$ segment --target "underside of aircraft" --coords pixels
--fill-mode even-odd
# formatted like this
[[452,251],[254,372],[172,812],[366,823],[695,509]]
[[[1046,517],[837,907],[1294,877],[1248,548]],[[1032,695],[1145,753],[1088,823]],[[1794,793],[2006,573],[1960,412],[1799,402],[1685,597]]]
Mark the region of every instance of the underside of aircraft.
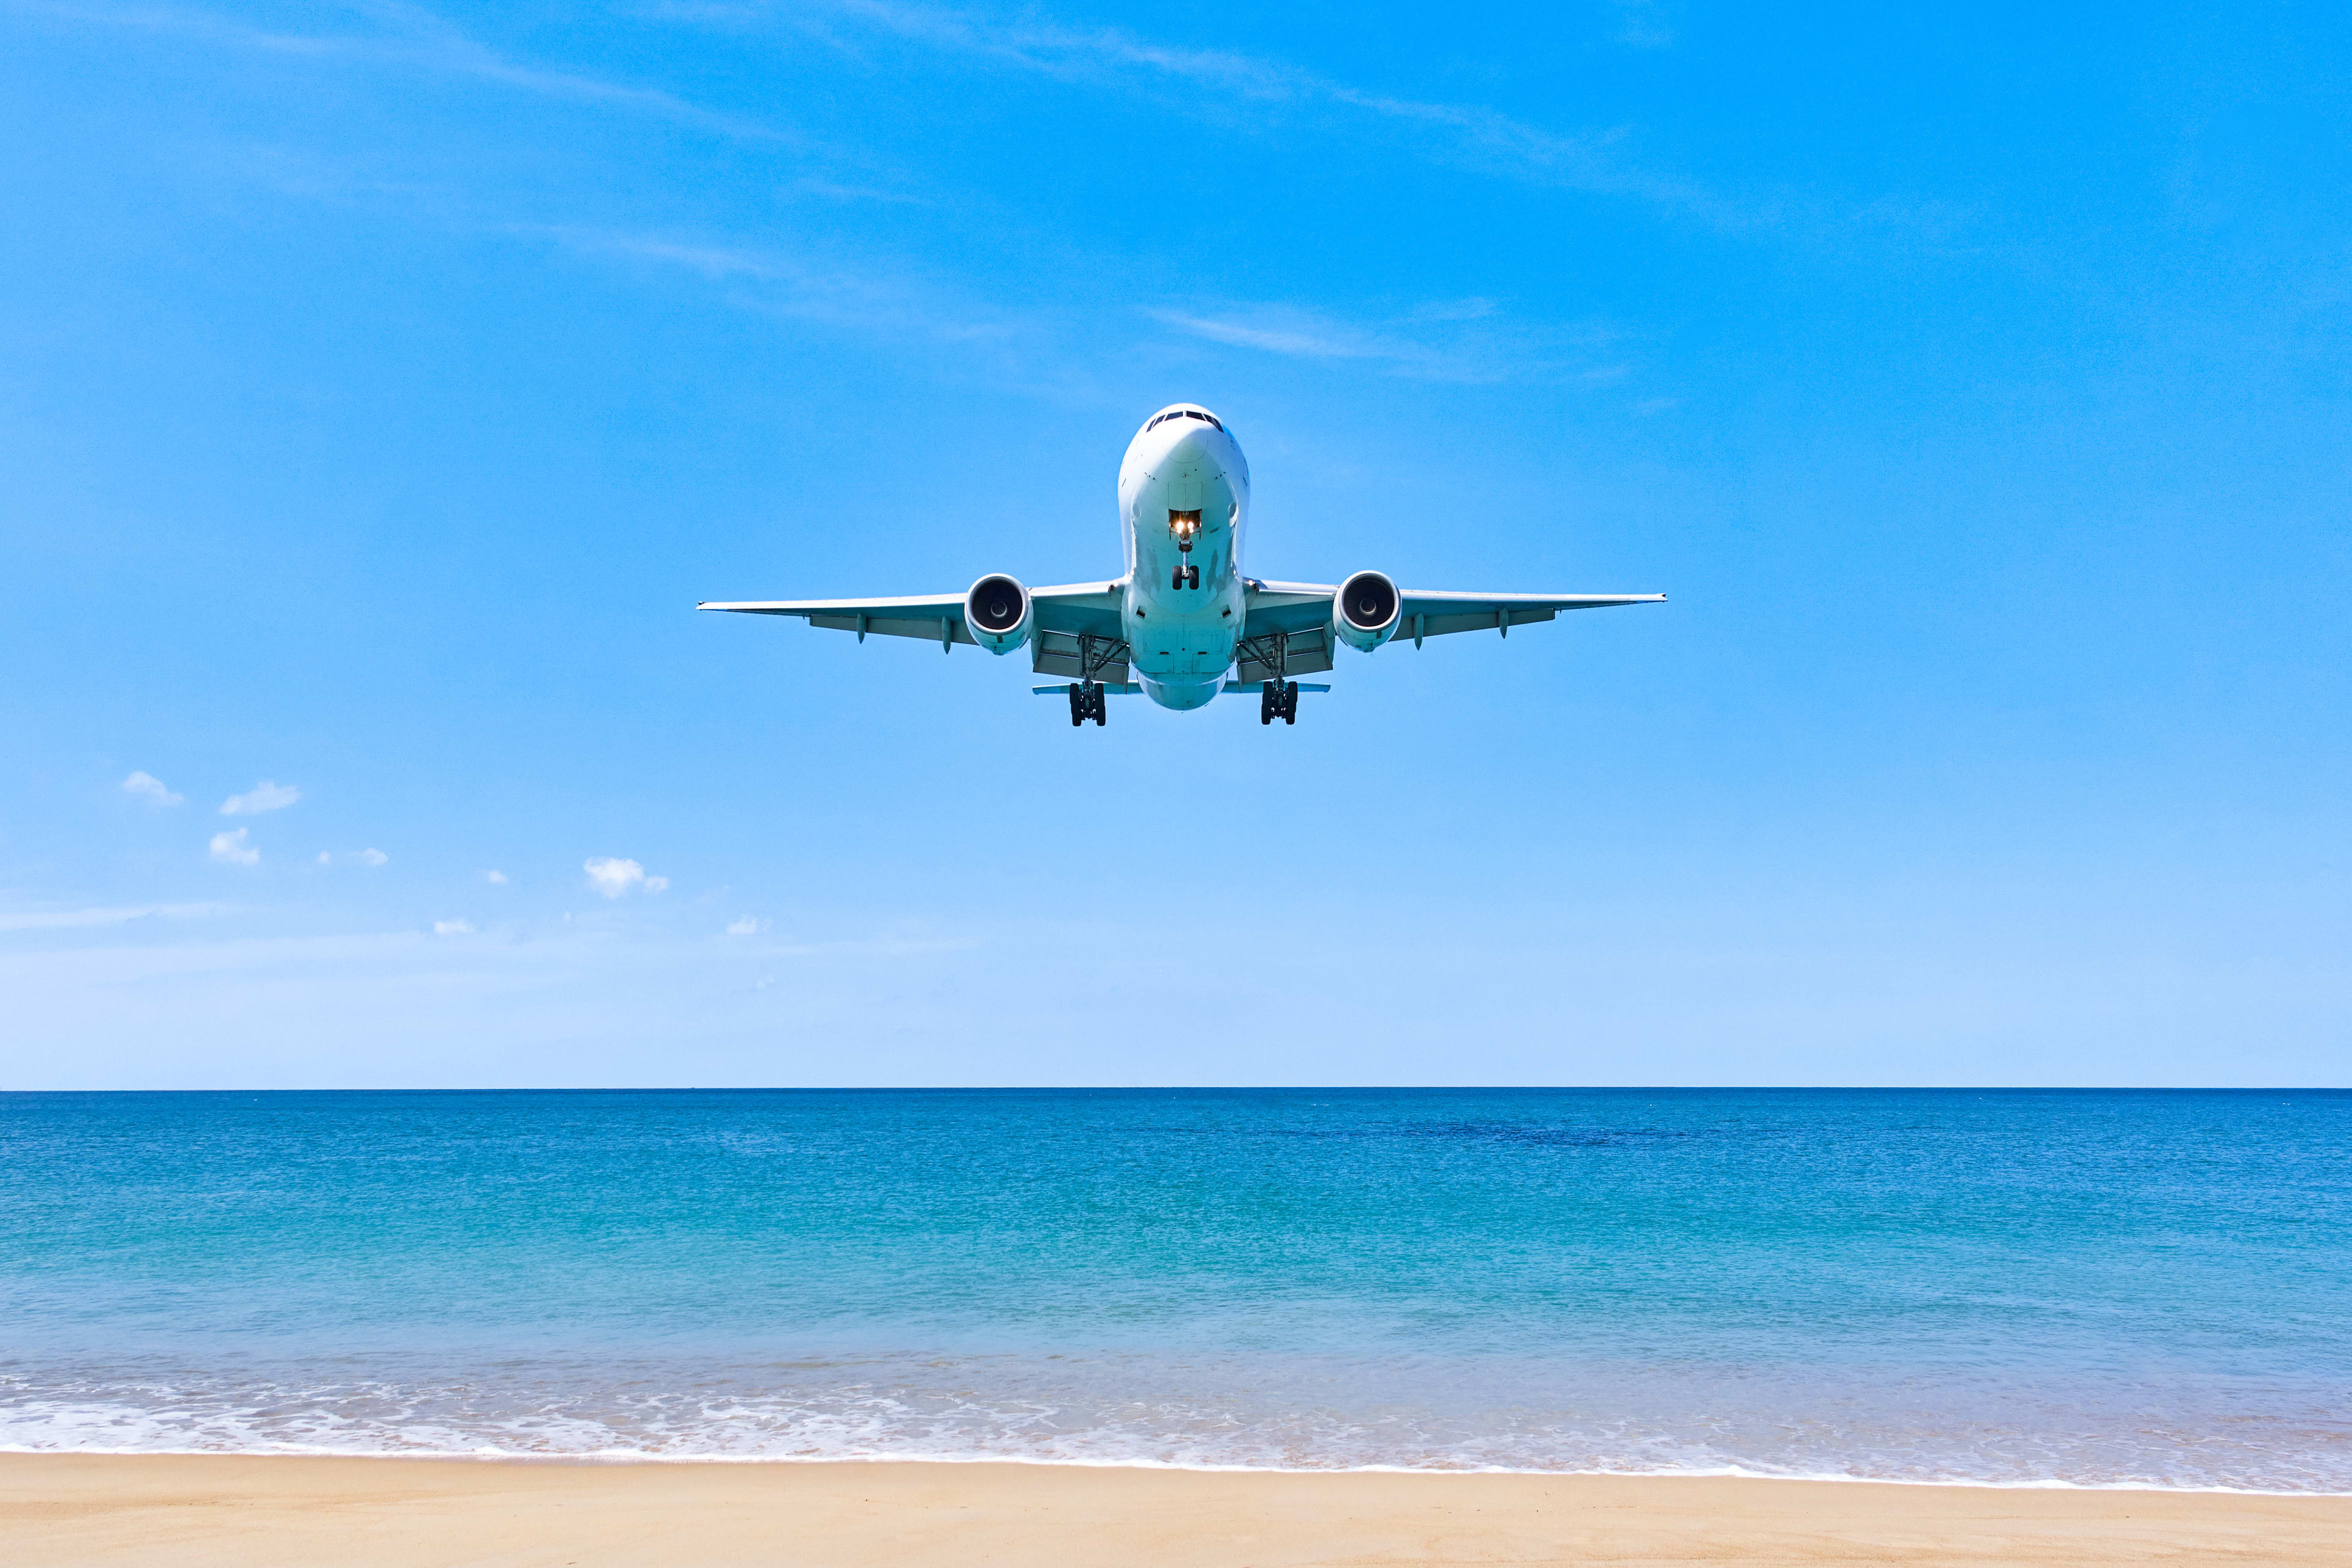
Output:
[[1163,707],[1191,710],[1227,692],[1259,695],[1261,724],[1296,723],[1299,694],[1329,688],[1292,679],[1329,670],[1341,643],[1367,654],[1392,641],[1491,630],[1507,637],[1512,627],[1552,620],[1562,611],[1664,601],[1659,594],[1483,594],[1404,589],[1381,571],[1360,571],[1336,585],[1259,580],[1242,574],[1238,559],[1250,501],[1247,463],[1223,423],[1201,405],[1180,404],[1160,411],[1137,433],[1120,469],[1119,496],[1127,571],[1118,578],[1032,589],[1009,574],[991,574],[960,594],[877,598],[703,603],[703,610],[799,617],[820,628],[936,641],[947,652],[961,642],[1003,656],[1026,647],[1034,672],[1064,679],[1032,689],[1040,695],[1066,695],[1073,725],[1107,722],[1108,696],[1143,693]]

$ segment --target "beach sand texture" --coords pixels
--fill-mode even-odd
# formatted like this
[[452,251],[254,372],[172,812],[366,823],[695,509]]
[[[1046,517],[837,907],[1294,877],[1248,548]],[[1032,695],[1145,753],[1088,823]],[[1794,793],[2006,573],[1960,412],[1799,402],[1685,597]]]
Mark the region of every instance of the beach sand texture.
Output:
[[516,1463],[333,1458],[0,1455],[0,1559],[16,1568],[119,1563],[257,1568],[280,1564],[435,1565],[1031,1564],[1270,1568],[1308,1564],[1795,1563],[2352,1563],[2352,1499],[1930,1487],[1705,1478],[1543,1477],[1497,1474],[1238,1473],[984,1464],[883,1463],[703,1465]]

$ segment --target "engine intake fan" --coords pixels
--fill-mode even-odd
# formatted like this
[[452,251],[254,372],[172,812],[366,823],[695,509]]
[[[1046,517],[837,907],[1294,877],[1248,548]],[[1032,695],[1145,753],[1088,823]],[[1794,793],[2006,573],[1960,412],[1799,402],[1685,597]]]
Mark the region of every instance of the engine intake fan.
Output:
[[967,593],[964,602],[964,623],[973,642],[997,655],[1008,654],[1027,643],[1033,628],[1034,608],[1031,595],[1019,581],[1008,575],[992,574],[978,580]]
[[1345,580],[1333,597],[1333,628],[1338,639],[1360,651],[1370,652],[1391,637],[1401,623],[1402,595],[1395,583],[1382,573],[1369,571],[1357,573]]

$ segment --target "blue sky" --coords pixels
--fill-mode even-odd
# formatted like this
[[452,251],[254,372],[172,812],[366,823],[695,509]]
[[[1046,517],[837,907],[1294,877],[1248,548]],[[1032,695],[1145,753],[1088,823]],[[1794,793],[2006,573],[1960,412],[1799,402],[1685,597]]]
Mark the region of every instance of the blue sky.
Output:
[[[2341,7],[1747,7],[1596,2],[1556,7],[969,8],[879,4],[511,7],[9,5],[0,15],[0,1080],[11,1087],[755,1083],[2346,1083],[2349,414],[2352,410],[2352,23]],[[1295,729],[1263,730],[1246,701],[1180,715],[1129,700],[1081,733],[1011,659],[692,613],[697,599],[953,590],[989,570],[1059,582],[1115,571],[1114,469],[1139,418],[1179,397],[1217,408],[1253,461],[1255,573],[1318,581],[1376,566],[1412,586],[1670,593],[1671,604],[1348,657]]]

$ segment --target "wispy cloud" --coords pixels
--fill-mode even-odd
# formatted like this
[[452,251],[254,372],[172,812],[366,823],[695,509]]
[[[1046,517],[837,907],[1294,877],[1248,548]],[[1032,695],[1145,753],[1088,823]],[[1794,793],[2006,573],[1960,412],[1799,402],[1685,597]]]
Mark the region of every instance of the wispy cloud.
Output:
[[1615,41],[1638,48],[1662,48],[1671,46],[1677,37],[1659,0],[1611,0],[1617,14],[1617,26],[1613,34]]
[[491,869],[484,872],[484,879],[492,886],[509,886],[509,879],[502,870]]
[[766,929],[768,922],[764,920],[744,915],[730,922],[725,928],[725,933],[730,936],[747,936],[755,935]]
[[583,863],[591,887],[607,898],[617,899],[633,890],[658,893],[670,886],[667,878],[647,875],[640,863],[634,859],[614,858],[593,858]]
[[380,867],[387,863],[388,856],[379,849],[370,847],[339,854],[322,850],[316,858],[316,863],[322,866],[336,864],[352,864],[372,867]]
[[176,920],[200,918],[227,912],[232,905],[210,903],[155,904],[43,911],[0,911],[0,931],[88,928],[119,925],[147,919]]
[[215,834],[209,842],[209,856],[214,862],[226,865],[250,866],[257,864],[261,858],[260,851],[247,843],[248,829],[238,828]]
[[458,919],[434,921],[432,928],[436,936],[472,934],[476,929],[468,920]]
[[120,787],[126,793],[152,805],[160,807],[176,805],[183,803],[184,796],[172,791],[160,780],[142,771],[135,771],[123,780]]
[[[1851,200],[1786,186],[1725,188],[1648,165],[1640,155],[1638,127],[1619,123],[1558,131],[1484,105],[1387,94],[1275,58],[1158,43],[1120,28],[1061,25],[1033,12],[1002,22],[977,12],[882,0],[835,0],[787,13],[791,25],[839,43],[827,21],[844,21],[937,50],[1114,92],[1163,99],[1181,95],[1187,115],[1222,102],[1226,118],[1272,128],[1276,118],[1320,113],[1335,132],[1354,126],[1397,135],[1420,157],[1530,185],[1623,198],[1724,232],[1780,233],[1818,240],[1827,234],[1898,233],[1941,241],[1974,220],[1969,210],[1936,201]],[[1644,0],[1617,0],[1617,41],[1639,47],[1663,47],[1674,39],[1662,8]],[[758,7],[734,11],[734,26]]]
[[219,808],[220,814],[231,816],[259,815],[285,808],[298,803],[302,797],[299,787],[281,784],[264,779],[249,791],[228,797]]
[[24,7],[56,18],[201,40],[223,47],[293,58],[383,64],[473,80],[536,96],[625,109],[737,140],[807,147],[813,144],[794,130],[705,107],[660,88],[619,82],[578,71],[518,60],[477,41],[444,18],[411,5],[380,4],[363,7],[381,30],[363,34],[306,34],[267,29],[214,13],[176,7],[52,5]]
[[740,286],[738,302],[777,315],[964,344],[1005,341],[1021,330],[1011,318],[983,310],[953,306],[936,289],[814,262],[769,247],[706,242],[664,235],[558,226],[508,226],[509,232],[541,237],[579,254],[678,268],[715,283]]
[[1559,377],[1592,378],[1598,369],[1617,374],[1618,366],[1596,367],[1591,355],[1620,334],[1590,324],[1567,327],[1517,323],[1501,315],[1491,300],[1444,301],[1371,322],[1351,321],[1299,307],[1277,304],[1238,304],[1208,310],[1163,309],[1148,311],[1151,318],[1189,336],[1224,345],[1299,359],[1361,363],[1388,374],[1427,380],[1474,383]]
[[[1242,107],[1331,109],[1421,136],[1426,153],[1528,183],[1633,198],[1724,227],[1751,227],[1777,221],[1776,206],[1723,195],[1692,181],[1647,171],[1629,156],[1630,130],[1622,126],[1557,132],[1481,105],[1420,100],[1371,91],[1291,64],[1232,51],[1167,46],[1118,28],[1066,26],[1032,16],[1001,23],[970,12],[880,0],[835,0],[828,10],[913,42],[1065,79],[1131,91],[1171,85],[1214,92]],[[1636,3],[1622,19],[1621,37],[1638,25],[1632,13],[1655,14]],[[1646,37],[1670,41],[1652,19]]]

